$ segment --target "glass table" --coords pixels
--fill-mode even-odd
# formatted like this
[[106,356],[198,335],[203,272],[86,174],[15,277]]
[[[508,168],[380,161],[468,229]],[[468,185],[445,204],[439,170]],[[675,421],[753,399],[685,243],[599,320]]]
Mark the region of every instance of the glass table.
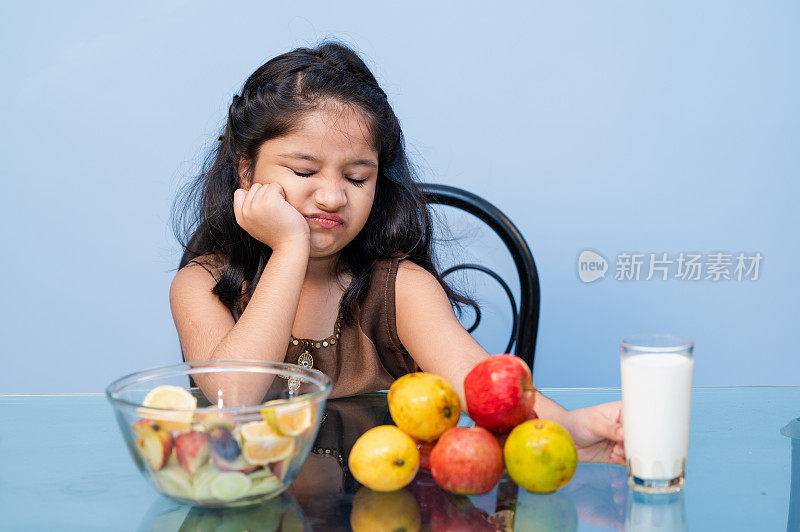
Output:
[[[243,509],[210,510],[180,505],[155,493],[137,470],[124,444],[111,409],[103,394],[0,396],[0,455],[4,464],[0,476],[0,530],[350,530],[351,512],[380,530],[380,524],[396,528],[403,523],[390,521],[417,511],[430,530],[699,530],[800,530],[800,387],[694,388],[686,489],[676,495],[645,498],[628,490],[624,467],[581,463],[569,484],[553,494],[539,495],[517,488],[506,476],[490,494],[467,497],[455,496],[438,489],[427,474],[421,472],[409,488],[377,500],[347,472],[347,452],[356,438],[370,427],[391,422],[384,394],[372,394],[329,402],[317,442],[317,454],[310,454],[298,478],[282,497]],[[544,394],[570,409],[621,399],[620,388],[608,389],[541,389]],[[472,424],[464,415],[459,424]]]

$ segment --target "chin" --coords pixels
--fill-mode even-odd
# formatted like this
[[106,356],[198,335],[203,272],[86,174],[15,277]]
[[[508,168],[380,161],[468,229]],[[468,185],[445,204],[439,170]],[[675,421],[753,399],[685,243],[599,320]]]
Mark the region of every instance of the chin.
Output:
[[341,249],[340,247],[329,242],[325,243],[315,242],[312,236],[310,244],[310,251],[309,258],[322,258],[329,257],[338,253]]

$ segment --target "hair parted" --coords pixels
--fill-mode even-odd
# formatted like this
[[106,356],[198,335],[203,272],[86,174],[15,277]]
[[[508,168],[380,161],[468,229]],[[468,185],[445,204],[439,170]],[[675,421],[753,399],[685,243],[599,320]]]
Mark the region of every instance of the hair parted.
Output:
[[271,253],[270,248],[254,238],[237,224],[234,214],[233,198],[236,188],[246,188],[239,177],[239,160],[250,162],[244,173],[251,177],[259,149],[264,142],[289,134],[304,115],[331,101],[358,110],[364,118],[378,154],[378,174],[374,201],[364,228],[338,255],[336,273],[349,272],[354,278],[341,299],[340,309],[346,324],[354,324],[352,303],[364,301],[374,263],[383,259],[408,258],[434,275],[454,305],[475,304],[471,299],[453,290],[440,276],[434,264],[431,214],[418,185],[418,180],[406,154],[404,138],[399,122],[384,92],[369,69],[355,52],[345,44],[328,40],[314,48],[301,47],[277,56],[260,66],[246,81],[240,93],[233,97],[223,133],[208,155],[201,171],[177,197],[172,210],[173,231],[184,251],[178,269],[199,256],[214,255],[220,259],[221,275],[212,291],[236,316],[241,315],[243,296],[251,297]]

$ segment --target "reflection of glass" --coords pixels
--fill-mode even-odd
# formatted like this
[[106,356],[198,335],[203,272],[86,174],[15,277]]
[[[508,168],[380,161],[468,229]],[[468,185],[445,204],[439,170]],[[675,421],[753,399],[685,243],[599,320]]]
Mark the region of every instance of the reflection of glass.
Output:
[[791,532],[800,530],[800,418],[791,421],[781,430],[781,434],[792,439],[791,442],[791,478],[789,508],[789,512],[787,524],[787,532]]
[[652,493],[667,493],[680,490],[684,485],[686,459],[688,451],[692,373],[693,367],[693,341],[670,335],[641,335],[624,339],[622,343],[621,366],[623,405],[624,441],[630,485],[634,490]]
[[623,530],[627,500],[630,493],[627,483],[628,475],[624,468],[614,465],[580,463],[571,481],[559,491],[573,502],[579,521],[595,527],[601,527],[613,530]]
[[629,498],[626,512],[625,527],[625,532],[679,532],[688,530],[686,519],[684,497],[683,493],[677,493],[657,495],[641,493],[634,493]]

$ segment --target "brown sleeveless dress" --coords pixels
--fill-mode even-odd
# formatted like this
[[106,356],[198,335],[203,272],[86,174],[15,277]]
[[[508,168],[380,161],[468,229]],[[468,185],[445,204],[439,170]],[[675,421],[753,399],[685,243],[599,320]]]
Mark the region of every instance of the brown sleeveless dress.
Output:
[[[362,304],[356,304],[354,315],[357,323],[353,326],[342,325],[338,343],[324,348],[312,349],[313,367],[328,375],[333,383],[330,398],[351,396],[368,392],[388,389],[395,380],[401,376],[414,371],[414,361],[397,336],[395,308],[395,283],[399,259],[378,261],[374,267],[369,288]],[[296,364],[300,355],[306,348],[289,344],[287,339],[287,350],[284,361]],[[235,321],[242,312],[232,312]]]

